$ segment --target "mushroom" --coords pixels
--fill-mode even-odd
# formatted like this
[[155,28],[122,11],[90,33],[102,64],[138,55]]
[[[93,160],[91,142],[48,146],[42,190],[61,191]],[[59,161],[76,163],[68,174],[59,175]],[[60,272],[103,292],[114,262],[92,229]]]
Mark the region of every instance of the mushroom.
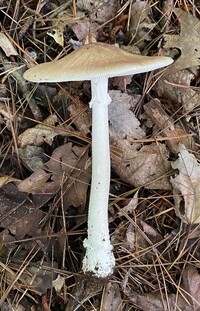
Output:
[[115,46],[103,43],[89,43],[72,52],[72,53],[59,60],[37,65],[31,68],[24,73],[24,79],[34,82],[61,82],[72,81],[91,80],[91,97],[90,106],[92,109],[92,176],[88,215],[88,224],[87,239],[83,241],[86,252],[83,261],[83,272],[90,272],[97,277],[104,278],[112,274],[115,262],[109,235],[108,218],[108,205],[110,181],[110,159],[109,138],[108,115],[108,106],[111,101],[108,91],[108,77],[131,75],[138,73],[146,72],[170,65],[173,61],[171,58],[162,56],[143,56],[130,54]]

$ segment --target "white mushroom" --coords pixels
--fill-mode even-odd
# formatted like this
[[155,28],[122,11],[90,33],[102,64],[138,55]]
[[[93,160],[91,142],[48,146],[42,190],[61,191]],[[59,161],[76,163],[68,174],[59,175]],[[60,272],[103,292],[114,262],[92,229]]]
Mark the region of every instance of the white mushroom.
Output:
[[103,43],[91,43],[81,47],[65,57],[59,60],[43,64],[39,64],[25,72],[24,78],[30,81],[37,82],[59,82],[70,81],[91,80],[91,91],[92,95],[90,103],[92,110],[92,177],[89,206],[88,219],[88,237],[84,241],[84,245],[86,252],[83,262],[83,272],[90,272],[95,276],[104,278],[112,274],[115,262],[109,235],[108,218],[108,205],[110,181],[110,158],[109,139],[108,116],[108,106],[111,101],[108,91],[108,77],[131,75],[138,73],[146,72],[167,66],[173,62],[172,58],[161,56],[156,56],[150,57],[130,54],[114,46]]

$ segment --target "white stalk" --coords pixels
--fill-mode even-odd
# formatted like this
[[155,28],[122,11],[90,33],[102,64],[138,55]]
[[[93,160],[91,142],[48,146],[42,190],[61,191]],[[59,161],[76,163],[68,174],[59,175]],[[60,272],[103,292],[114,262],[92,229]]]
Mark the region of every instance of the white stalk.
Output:
[[111,274],[112,274],[115,263],[115,259],[112,250],[112,246],[110,242],[108,222],[108,205],[110,182],[110,157],[109,138],[108,115],[108,106],[111,101],[111,99],[108,93],[108,78],[104,77],[96,78],[91,81],[92,94],[92,98],[90,105],[92,108],[92,177],[88,217],[88,237],[84,241],[84,246],[86,249],[86,253],[83,262],[83,272],[92,272],[93,275],[104,278]]

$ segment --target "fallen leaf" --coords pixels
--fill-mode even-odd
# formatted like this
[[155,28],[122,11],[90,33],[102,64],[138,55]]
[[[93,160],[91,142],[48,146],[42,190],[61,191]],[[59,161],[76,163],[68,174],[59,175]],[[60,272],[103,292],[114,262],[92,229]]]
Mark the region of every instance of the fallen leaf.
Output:
[[55,270],[53,269],[57,268],[57,264],[54,262],[48,263],[50,262],[43,262],[41,265],[41,262],[35,262],[33,263],[31,262],[22,273],[19,269],[19,264],[17,263],[12,263],[12,264],[11,268],[7,268],[5,274],[7,283],[9,284],[17,277],[19,272],[20,275],[14,285],[14,288],[17,289],[21,290],[21,288],[29,289],[39,294],[44,294],[48,291],[47,290],[52,288],[52,282],[54,278],[55,280],[57,273],[53,271]]
[[[43,212],[35,208],[34,203],[30,200],[26,194],[18,192],[15,186],[7,188],[0,188],[0,212],[1,228],[8,229],[11,234],[17,239],[22,239],[27,234],[33,235],[35,232],[39,222],[44,216]],[[4,189],[14,189],[13,193],[10,191],[8,192]]]
[[141,128],[139,120],[135,116],[132,110],[133,110],[141,98],[141,95],[131,96],[125,93],[121,93],[121,91],[113,90],[109,92],[109,94],[112,100],[110,104],[108,109],[109,113],[109,128],[111,136],[118,136],[121,138],[128,138],[137,139],[145,137],[145,131]]
[[46,182],[50,177],[50,174],[48,174],[42,169],[38,169],[28,177],[18,183],[18,190],[22,192],[34,193],[37,189],[43,187]]
[[181,105],[186,112],[191,112],[199,104],[200,100],[200,92],[198,88],[193,88],[193,82],[195,79],[195,75],[198,74],[197,70],[192,72],[188,70],[184,69],[164,76],[159,79],[153,88],[155,90],[159,97],[166,98],[168,102],[170,100],[173,104],[177,105],[177,109]]
[[182,284],[181,284],[184,290],[186,291],[188,300],[191,305],[191,310],[200,310],[200,276],[197,269],[192,265],[188,264],[183,271],[182,280]]
[[158,244],[157,243],[162,241],[163,239],[162,235],[150,225],[145,222],[141,220],[140,221],[140,222],[142,230],[151,242],[154,245]]
[[0,46],[8,58],[9,57],[12,55],[15,56],[18,56],[18,53],[9,39],[3,32],[0,32]]
[[19,192],[17,186],[11,183],[4,185],[0,190],[0,211],[1,231],[0,236],[3,242],[7,242],[12,241],[16,239],[22,239],[26,235],[34,236],[38,227],[38,224],[45,214],[38,209],[45,204],[53,196],[50,194],[40,194],[32,195],[31,200],[26,193]]
[[18,148],[18,150],[19,156],[25,166],[32,171],[34,171],[40,168],[42,168],[45,162],[46,157],[45,157],[43,148],[35,146],[27,145],[26,147],[22,148]]
[[156,258],[155,250],[160,253],[161,253],[165,250],[166,244],[161,234],[160,234],[151,226],[145,222],[141,220],[139,220],[138,222],[137,220],[137,224],[135,227],[131,222],[128,226],[124,240],[122,244],[124,248],[129,250],[127,251],[133,252],[135,253],[135,257],[142,262],[147,262],[149,263],[153,261],[153,257],[155,260]]
[[118,1],[114,0],[108,0],[110,1],[105,0],[99,1],[93,0],[87,1],[89,0],[77,0],[76,3],[77,9],[81,10],[79,11],[89,12],[90,14],[90,18],[92,22],[94,21],[96,22],[97,20],[99,24],[102,24],[113,18],[113,16],[116,16],[117,14],[118,9],[120,9]]
[[90,31],[93,35],[93,36],[97,37],[96,28],[97,28],[99,24],[95,22],[93,22],[91,23],[88,18],[87,19],[84,14],[84,17],[85,18],[82,18],[77,21],[71,27],[76,36],[79,41],[79,42],[86,39]]
[[115,77],[112,79],[112,84],[115,88],[116,86],[118,90],[125,92],[128,84],[130,84],[132,80],[133,75],[131,75],[127,76]]
[[143,106],[146,113],[150,118],[154,126],[155,124],[156,126],[156,131],[159,130],[158,136],[165,137],[169,139],[166,139],[166,144],[173,153],[178,153],[179,143],[183,144],[187,147],[191,146],[192,142],[194,146],[194,142],[192,136],[187,136],[187,133],[174,122],[173,123],[173,118],[168,114],[165,111],[162,106],[161,102],[156,97]]
[[152,39],[151,32],[156,25],[156,23],[152,23],[151,19],[149,18],[149,14],[152,6],[145,1],[137,1],[132,4],[131,9],[131,14],[129,30],[131,35],[131,42],[135,42],[133,43],[140,48],[144,48],[145,47],[147,43],[145,42],[153,40]]
[[45,142],[50,145],[51,145],[55,136],[60,135],[67,135],[65,131],[60,129],[61,128],[56,128],[56,124],[58,121],[58,119],[56,115],[50,115],[48,118],[43,121],[43,123],[39,124],[32,128],[26,129],[23,133],[19,135],[18,139],[18,143],[20,148],[24,148],[29,145],[40,146]]
[[72,143],[68,143],[57,148],[53,152],[49,161],[44,164],[43,169],[39,169],[37,170],[25,180],[21,182],[19,189],[23,191],[31,192],[33,195],[32,199],[33,207],[38,205],[43,200],[47,200],[57,193],[57,205],[62,200],[65,210],[69,208],[69,206],[78,207],[83,210],[86,202],[88,186],[91,178],[91,164],[88,157],[88,146],[82,147],[72,146]]
[[9,251],[7,247],[2,243],[1,242],[0,240],[0,257],[1,263],[2,261],[5,262],[7,261]]
[[[200,166],[197,160],[194,155],[187,150],[184,145],[180,144],[179,149],[179,156],[177,160],[171,163],[172,167],[178,170],[178,174],[175,174],[175,178],[171,178],[171,182],[173,186],[174,198],[176,208],[175,209],[177,216],[181,218],[185,223],[196,224],[200,223]],[[183,214],[180,210],[180,204],[183,197],[184,203],[184,211]]]
[[[84,147],[72,146],[72,144],[68,143],[57,148],[53,153],[50,160],[46,163],[45,167],[53,174],[52,180],[53,180],[55,184],[62,185],[61,189],[62,193],[58,195],[60,200],[61,196],[64,203],[64,208],[66,209],[70,206],[79,207],[84,208],[86,201],[87,195],[87,191],[91,176],[91,166],[89,161],[88,163],[88,146]],[[44,190],[47,185],[44,185]]]
[[22,277],[27,284],[28,285],[32,287],[36,290],[41,294],[46,294],[47,290],[52,288],[54,280],[56,279],[57,273],[55,272],[55,268],[57,268],[57,264],[55,262],[51,263],[47,262],[43,262],[41,265],[41,262],[37,262],[33,263],[30,263],[28,267],[26,269],[26,273],[22,274]]
[[178,286],[178,290],[177,294],[167,294],[166,298],[166,292],[161,294],[159,291],[155,292],[152,292],[144,294],[140,294],[133,290],[126,288],[124,291],[125,293],[132,302],[144,311],[159,311],[168,310],[195,311],[200,311],[200,299],[199,301],[200,293],[200,276],[197,269],[193,265],[187,264],[183,271],[182,275],[182,279],[181,286]]
[[71,122],[75,125],[77,130],[82,134],[86,136],[90,133],[91,123],[91,113],[89,112],[89,108],[87,104],[87,106],[76,96],[69,106],[68,105],[68,110],[70,114]]
[[139,187],[144,186],[149,189],[163,189],[167,190],[172,189],[167,174],[169,171],[171,166],[168,160],[168,152],[165,145],[160,143],[153,143],[142,147],[138,144],[132,143],[125,139],[121,139],[118,137],[111,137],[111,144],[116,147],[121,151],[121,156],[117,155],[113,153],[111,155],[112,163],[112,167],[122,180],[123,181],[132,185],[135,187]]
[[181,55],[171,67],[169,72],[176,70],[180,70],[200,65],[200,60],[199,62],[200,54],[200,45],[199,38],[200,26],[199,19],[187,12],[177,8],[174,8],[173,11],[176,15],[180,23],[181,30],[179,35],[164,35],[164,38],[166,41],[164,48],[168,49],[173,48],[177,48],[181,50]]

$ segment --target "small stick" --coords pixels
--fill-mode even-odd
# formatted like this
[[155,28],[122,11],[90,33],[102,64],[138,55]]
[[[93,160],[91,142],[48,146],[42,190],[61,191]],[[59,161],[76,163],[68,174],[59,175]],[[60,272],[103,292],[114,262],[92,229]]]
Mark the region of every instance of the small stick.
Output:
[[76,0],[73,0],[73,17],[76,17]]

